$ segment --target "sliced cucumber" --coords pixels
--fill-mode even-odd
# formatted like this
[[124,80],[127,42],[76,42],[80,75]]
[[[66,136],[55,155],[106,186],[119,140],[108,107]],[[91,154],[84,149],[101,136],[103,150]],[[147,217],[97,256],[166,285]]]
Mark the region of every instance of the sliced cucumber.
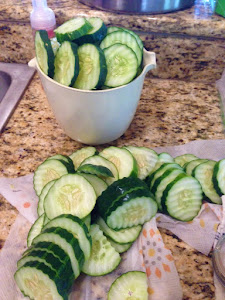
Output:
[[97,223],[105,235],[115,242],[121,244],[125,244],[134,242],[138,237],[142,229],[142,227],[141,225],[135,226],[130,228],[117,231],[113,230],[114,229],[109,228],[102,218],[98,218]]
[[35,191],[38,196],[40,195],[43,188],[47,183],[51,181],[59,178],[63,175],[67,174],[68,170],[67,166],[63,162],[58,160],[53,159],[51,160],[47,160],[40,164],[34,173],[34,180],[33,178],[34,187]]
[[92,29],[91,29],[84,35],[76,40],[77,45],[81,45],[85,43],[93,43],[93,44],[101,42],[106,35],[107,33],[107,28],[106,26],[100,18],[96,17],[90,17],[86,18],[91,25],[92,25]]
[[148,289],[147,278],[146,273],[139,271],[131,271],[124,274],[123,274],[114,281],[110,288],[107,299],[110,300],[120,300],[131,299],[144,300],[148,300]]
[[40,31],[36,31],[35,38],[35,49],[37,61],[40,68],[45,74],[52,78],[54,75],[54,53],[52,47],[51,42],[46,31],[44,30],[38,30]]
[[192,174],[195,167],[204,162],[209,161],[206,159],[195,159],[197,160],[193,160],[189,162],[188,162],[184,165],[184,169],[187,174],[188,175],[193,176],[193,174]]
[[134,243],[120,244],[115,242],[111,239],[108,236],[107,238],[108,240],[115,250],[119,253],[123,253],[127,251],[132,245]]
[[84,164],[100,165],[105,167],[109,169],[112,173],[114,177],[104,177],[105,180],[107,184],[110,184],[115,181],[118,180],[118,171],[116,167],[113,163],[106,159],[98,155],[94,155],[84,160],[81,164],[81,166],[86,165]]
[[17,270],[14,276],[16,282],[19,288],[23,294],[31,299],[46,299],[46,296],[48,296],[48,299],[60,300],[64,300],[68,299],[67,295],[65,294],[64,289],[67,279],[59,278],[57,275],[56,271],[53,270],[45,264],[40,262],[34,261],[30,261]]
[[50,221],[43,227],[43,231],[48,228],[57,227],[59,227],[65,229],[71,233],[78,239],[79,245],[84,254],[86,260],[90,257],[91,249],[91,239],[86,225],[82,220],[75,216],[68,214],[63,214],[55,218]]
[[213,178],[212,180],[213,175],[213,171],[216,164],[216,162],[211,160],[209,160],[207,161],[202,163],[195,167],[195,169],[193,171],[193,176],[200,182],[204,195],[212,202],[218,204],[222,204],[222,200],[220,196],[216,191],[213,184]]
[[115,31],[122,30],[124,29],[122,27],[110,26],[111,27],[107,27],[107,34],[109,34]]
[[72,166],[70,167],[74,169],[73,162],[71,158],[70,157],[66,155],[57,154],[55,155],[54,155],[50,157],[47,158],[47,160],[55,159],[60,160],[62,160],[70,164]]
[[54,37],[50,39],[52,48],[53,50],[54,55],[56,55],[57,51],[60,46],[60,44],[57,40],[56,37]]
[[44,200],[51,187],[52,187],[56,180],[51,180],[53,181],[48,182],[43,188],[40,195],[39,196],[38,206],[37,211],[39,216],[40,216],[45,213],[44,208]]
[[173,163],[174,162],[174,158],[168,153],[167,152],[163,152],[158,155],[159,161],[165,163],[169,162]]
[[172,182],[168,184],[163,194],[162,201],[161,200],[163,210],[168,213],[172,217],[181,221],[191,221],[195,217],[196,217],[200,210],[202,203],[203,196],[202,195],[202,189],[200,184],[196,178],[189,176],[183,173],[177,176]]
[[90,174],[99,176],[100,177],[114,177],[112,173],[109,168],[108,168],[104,166],[98,165],[87,164],[80,166],[77,170],[78,172]]
[[95,147],[85,147],[78,150],[77,150],[70,155],[71,160],[72,159],[74,166],[75,170],[77,170],[81,163],[87,158],[96,154],[97,151]]
[[84,218],[83,217],[83,221],[86,225],[89,232],[90,229],[91,221],[91,214],[89,214],[89,215]]
[[142,60],[143,51],[140,48],[135,37],[130,32],[122,30],[118,30],[120,31],[115,31],[108,34],[107,35],[103,40],[100,45],[101,48],[104,49],[109,47],[117,43],[125,45],[130,48],[132,49],[136,56],[138,61],[138,66],[141,64]]
[[153,150],[145,147],[127,146],[126,149],[128,149],[132,154],[136,160],[138,165],[138,178],[142,179],[143,180],[149,175],[154,168],[158,160],[158,156],[156,152]]
[[223,160],[218,161],[215,166],[213,172],[213,179],[214,187],[219,195],[225,195],[225,159],[221,159]]
[[186,164],[184,163],[186,163],[193,160],[198,159],[198,157],[192,154],[185,154],[175,157],[174,161],[182,167]]
[[99,197],[102,193],[103,191],[107,189],[108,186],[105,181],[95,175],[89,174],[80,173],[80,175],[84,177],[84,178],[88,180],[93,187],[95,191],[97,197]]
[[107,159],[113,163],[116,167],[118,171],[119,174],[119,178],[122,179],[123,177],[127,177],[132,176],[137,177],[138,171],[138,166],[136,160],[132,154],[131,153],[131,152],[126,149],[110,146],[99,153],[99,155]]
[[55,67],[54,80],[66,86],[73,86],[78,76],[79,72],[79,60],[78,56],[77,45],[71,42],[67,41],[66,41],[61,44],[56,54],[54,63]]
[[105,56],[102,49],[95,45],[90,43],[88,44],[84,44],[78,48],[79,66],[79,74],[73,86],[75,88],[84,90],[88,90],[100,88],[104,83],[106,78],[107,72],[107,68]]
[[55,32],[58,42],[61,43],[65,41],[72,41],[77,39],[84,35],[91,29],[92,29],[92,25],[83,17],[76,17],[72,19],[71,19],[64,23],[56,29],[55,28]]
[[27,239],[27,247],[30,247],[34,238],[41,233],[41,231],[44,225],[45,218],[45,214],[43,213],[34,223],[31,227],[28,234]]
[[106,79],[104,85],[111,87],[116,87],[124,85],[128,83],[134,79],[137,73],[138,67],[138,62],[137,57],[133,50],[124,44],[116,43],[104,49],[104,53],[106,60],[107,70],[107,74]]
[[119,254],[111,245],[107,239],[103,234],[98,225],[94,224],[95,225],[91,225],[90,233],[92,240],[92,248],[91,255],[89,259],[89,260],[84,263],[82,271],[86,274],[92,276],[99,276],[107,274],[113,271],[119,264],[121,260],[121,258]]
[[57,245],[65,251],[66,253],[70,258],[71,263],[74,275],[74,278],[77,278],[79,275],[84,262],[84,255],[80,247],[77,239],[71,233],[64,229],[60,228],[55,228],[51,227],[46,229],[39,235],[34,239],[32,245],[34,245],[40,242],[51,242]]
[[97,196],[96,195],[94,189],[90,183],[83,176],[76,174],[66,174],[57,180],[50,189],[45,199],[44,204],[44,209],[47,216],[50,220],[62,214],[71,214],[76,216],[82,219],[87,216],[91,212],[95,205]]

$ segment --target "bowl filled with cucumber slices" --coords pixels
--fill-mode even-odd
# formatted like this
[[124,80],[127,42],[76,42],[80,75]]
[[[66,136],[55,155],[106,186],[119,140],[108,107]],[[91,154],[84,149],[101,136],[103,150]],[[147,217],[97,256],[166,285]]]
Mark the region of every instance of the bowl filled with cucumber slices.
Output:
[[58,122],[68,136],[82,143],[95,145],[110,142],[118,138],[126,131],[133,119],[140,97],[146,73],[150,70],[156,68],[156,57],[154,52],[150,52],[145,49],[139,36],[131,30],[115,26],[107,27],[99,17],[75,17],[59,26],[55,31],[55,38],[49,39],[46,31],[40,30],[36,32],[35,43],[36,57],[29,62],[29,66],[36,67],[49,103]]

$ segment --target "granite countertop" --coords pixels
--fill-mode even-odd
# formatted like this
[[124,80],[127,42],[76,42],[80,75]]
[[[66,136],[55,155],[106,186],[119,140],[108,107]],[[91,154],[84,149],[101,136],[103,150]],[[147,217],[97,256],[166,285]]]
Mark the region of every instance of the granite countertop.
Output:
[[[132,145],[152,147],[183,144],[193,140],[208,139],[224,139],[224,133],[222,124],[218,94],[213,79],[203,82],[202,77],[198,80],[187,81],[179,79],[146,78],[140,101],[134,118],[129,128],[122,137],[109,144],[114,146]],[[48,103],[37,74],[36,74],[15,111],[4,132],[0,137],[0,176],[11,177],[16,177],[32,173],[40,163],[49,156],[56,154],[70,154],[84,145],[68,138],[57,123]],[[147,34],[151,33],[166,34],[173,37],[172,44],[175,40],[176,35],[182,41],[182,36],[187,36],[187,41],[192,42],[192,36],[196,39],[202,38],[208,41],[207,47],[213,53],[223,41],[225,37],[225,23],[223,18],[204,11],[204,0],[197,0],[194,7],[180,12],[161,15],[153,15],[133,16],[100,11],[95,9],[91,9],[75,0],[48,0],[49,6],[55,10],[58,25],[76,14],[102,17],[106,24],[110,24],[127,27]],[[202,299],[206,300],[215,298],[212,271],[211,257],[201,254],[185,243],[180,240],[168,230],[160,229],[165,245],[172,251],[183,289],[183,299]],[[31,33],[23,25],[29,26],[29,13],[31,9],[31,0],[25,0],[18,1],[12,0],[4,1],[0,0],[0,26],[8,26],[10,34],[18,27],[21,31],[20,39],[22,39],[22,32]],[[0,249],[4,244],[10,229],[17,215],[17,211],[0,195]],[[17,51],[9,46],[4,54],[6,58]],[[20,60],[26,63],[29,53]],[[109,145],[102,145],[97,147],[99,151]],[[206,73],[210,72],[211,67],[205,70],[204,76],[208,78]],[[190,45],[186,42],[186,50],[190,52]],[[222,59],[218,59],[214,64],[215,68]],[[205,48],[207,44],[202,43],[201,48]],[[218,39],[214,47],[214,38]],[[201,46],[196,43],[196,49]],[[206,55],[212,55],[209,51]]]

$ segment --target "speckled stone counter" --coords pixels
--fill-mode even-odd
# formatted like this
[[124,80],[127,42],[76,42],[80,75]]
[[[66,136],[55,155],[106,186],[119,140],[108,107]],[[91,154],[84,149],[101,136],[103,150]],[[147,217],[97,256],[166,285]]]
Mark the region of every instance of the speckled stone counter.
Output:
[[[195,83],[178,80],[167,80],[146,78],[141,98],[134,119],[129,128],[123,136],[109,145],[121,146],[129,144],[150,147],[183,144],[192,140],[205,139],[224,139],[224,135],[220,115],[220,110],[218,96],[214,84]],[[57,153],[68,154],[85,145],[72,140],[66,136],[57,123],[51,111],[37,75],[36,74],[0,139],[0,176],[13,177],[21,176],[34,171],[37,166],[46,158]],[[214,299],[214,289],[212,273],[211,256],[207,257],[196,251],[168,231],[160,229],[165,243],[172,251],[180,278],[184,294],[183,299]],[[0,196],[0,246],[2,247],[12,224],[16,218],[17,212],[4,198]],[[100,150],[107,145],[96,147]]]

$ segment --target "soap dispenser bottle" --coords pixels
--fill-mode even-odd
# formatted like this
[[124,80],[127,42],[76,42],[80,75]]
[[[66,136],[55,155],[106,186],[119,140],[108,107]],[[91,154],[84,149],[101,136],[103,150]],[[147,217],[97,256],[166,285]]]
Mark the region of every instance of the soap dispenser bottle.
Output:
[[33,35],[38,30],[46,30],[48,33],[49,38],[55,37],[54,30],[56,27],[56,22],[55,15],[52,9],[50,9],[47,5],[47,0],[32,0],[32,3],[33,9],[30,14],[30,18],[31,26],[33,30]]

